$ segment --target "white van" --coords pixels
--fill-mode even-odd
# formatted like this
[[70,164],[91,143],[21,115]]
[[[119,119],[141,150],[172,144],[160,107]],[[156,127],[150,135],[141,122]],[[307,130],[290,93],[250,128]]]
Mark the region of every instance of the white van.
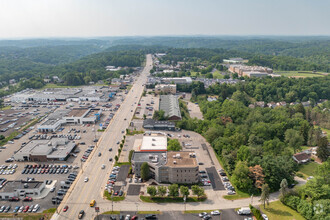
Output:
[[241,215],[246,215],[251,214],[251,211],[249,207],[243,207],[238,210],[237,211],[238,214]]

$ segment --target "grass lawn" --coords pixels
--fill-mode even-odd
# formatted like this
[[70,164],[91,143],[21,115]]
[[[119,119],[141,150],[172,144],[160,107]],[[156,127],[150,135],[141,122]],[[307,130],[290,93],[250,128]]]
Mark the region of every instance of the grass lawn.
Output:
[[108,214],[120,214],[120,211],[109,211],[102,213],[102,215],[105,214],[105,215]]
[[111,199],[111,195],[106,189],[104,192],[104,197],[108,200],[117,202],[119,201],[123,201],[125,198],[125,194],[122,196],[113,196]]
[[6,106],[5,106],[1,108],[0,109],[1,110],[8,110],[12,108],[12,106],[10,105]]
[[41,213],[18,213],[15,217],[13,213],[1,213],[0,216],[1,220],[3,218],[22,218],[24,220],[38,220],[43,217],[45,217],[45,219],[50,219],[53,214],[54,213],[56,209],[55,208],[51,208],[51,209],[46,210]]
[[193,72],[192,70],[191,75],[193,77],[195,77],[197,74],[197,72]]
[[[140,196],[140,198],[143,202],[152,203],[183,203],[183,197],[156,197],[144,196]],[[206,200],[206,197],[202,197],[199,199],[196,197],[188,197],[186,201],[187,202],[201,202]]]
[[213,71],[213,78],[222,79],[224,78],[224,74],[223,76],[217,69],[214,73]]
[[159,211],[138,211],[138,214],[161,214],[161,212]]
[[274,220],[305,220],[305,218],[303,217],[298,213],[294,210],[287,206],[286,206],[279,201],[275,201],[277,202],[271,202],[268,207],[267,205],[265,210],[263,207],[263,205],[260,205],[260,208],[262,212],[266,214],[269,219]]
[[321,77],[325,76],[320,73],[315,73],[308,71],[278,71],[280,72],[275,72],[275,74],[279,74],[280,75],[289,77],[291,76],[308,77]]
[[192,214],[205,212],[209,213],[213,211],[215,211],[215,209],[213,210],[188,210],[183,213],[188,214]]
[[300,172],[306,176],[306,177],[313,176],[314,176],[314,174],[316,170],[319,165],[318,163],[314,162],[310,162],[306,164],[304,164],[299,166],[299,172]]

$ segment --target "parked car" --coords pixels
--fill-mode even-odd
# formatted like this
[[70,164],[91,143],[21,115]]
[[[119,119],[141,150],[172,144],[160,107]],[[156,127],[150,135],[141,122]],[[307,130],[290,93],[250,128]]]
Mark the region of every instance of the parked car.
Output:
[[214,210],[216,211],[211,211],[211,215],[220,215],[220,211],[218,210]]

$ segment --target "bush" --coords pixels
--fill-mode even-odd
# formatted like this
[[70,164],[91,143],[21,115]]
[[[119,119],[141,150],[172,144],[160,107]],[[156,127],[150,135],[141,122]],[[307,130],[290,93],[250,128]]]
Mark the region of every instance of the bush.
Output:
[[260,210],[254,207],[250,204],[249,206],[253,215],[254,216],[255,216],[257,220],[264,220],[261,214]]
[[290,195],[285,197],[284,196],[283,203],[286,205],[290,207],[295,210],[297,210],[297,208],[300,202],[300,198],[298,196],[294,196]]
[[298,206],[297,207],[297,211],[303,216],[307,219],[312,219],[313,215],[313,205],[310,203],[304,200],[300,200],[300,202]]

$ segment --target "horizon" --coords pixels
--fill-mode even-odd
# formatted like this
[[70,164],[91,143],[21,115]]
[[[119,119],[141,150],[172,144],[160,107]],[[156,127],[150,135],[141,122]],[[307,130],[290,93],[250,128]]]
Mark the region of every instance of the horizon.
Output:
[[210,0],[206,1],[192,0],[183,0],[178,2],[173,0],[162,1],[144,0],[139,1],[129,0],[122,1],[104,0],[93,1],[89,0],[67,0],[47,1],[37,0],[33,1],[15,0],[8,1],[0,0],[0,7],[0,39],[61,38],[85,37],[89,38],[102,37],[155,36],[236,36],[330,36],[330,30],[329,25],[330,15],[327,10],[330,6],[330,1],[321,1],[313,2],[306,0],[281,0],[269,2],[262,2],[258,0],[245,1],[239,0],[232,2],[221,0]]

